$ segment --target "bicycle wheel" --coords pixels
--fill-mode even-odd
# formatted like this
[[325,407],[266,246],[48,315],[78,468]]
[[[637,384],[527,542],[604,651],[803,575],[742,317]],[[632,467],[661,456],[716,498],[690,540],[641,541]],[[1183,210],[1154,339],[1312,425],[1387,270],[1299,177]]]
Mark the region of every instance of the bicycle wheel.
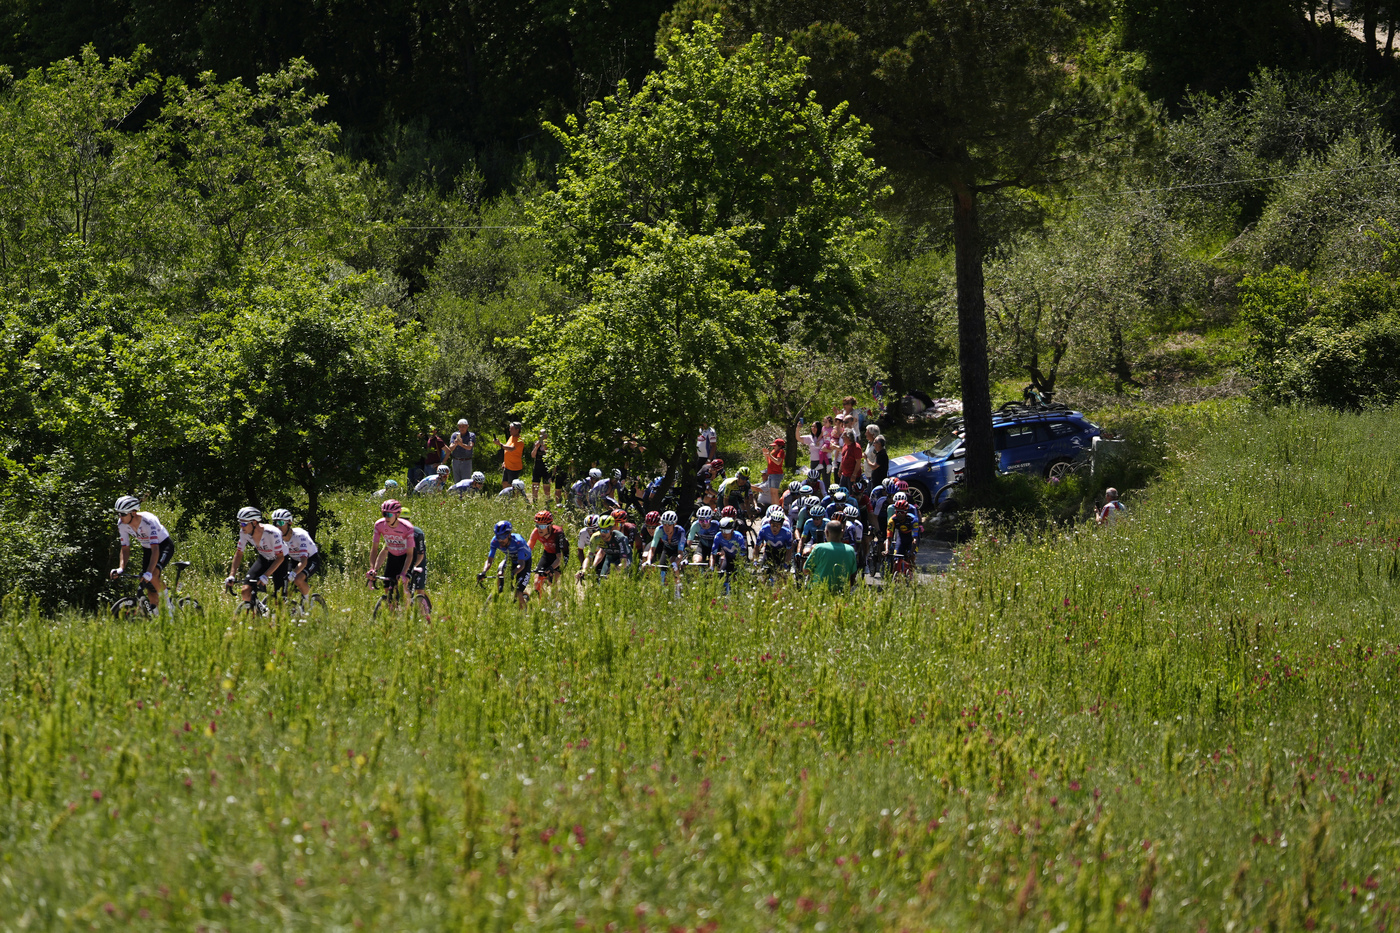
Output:
[[414,608],[426,621],[431,621],[432,613],[432,607],[430,598],[425,594],[417,594],[414,599]]
[[268,611],[267,606],[255,599],[241,600],[238,604],[236,612],[239,614],[245,614],[261,616],[266,615]]
[[203,610],[201,605],[194,597],[182,596],[177,599],[176,604],[178,609],[183,613],[201,614]]
[[126,596],[116,600],[111,604],[110,611],[111,615],[120,619],[131,619],[146,615],[146,613],[141,601],[138,597]]
[[394,607],[394,602],[388,595],[381,595],[376,602],[372,610],[371,619],[377,620],[382,610],[387,612]]
[[302,603],[304,617],[323,620],[329,615],[329,609],[327,601],[318,593],[312,593]]

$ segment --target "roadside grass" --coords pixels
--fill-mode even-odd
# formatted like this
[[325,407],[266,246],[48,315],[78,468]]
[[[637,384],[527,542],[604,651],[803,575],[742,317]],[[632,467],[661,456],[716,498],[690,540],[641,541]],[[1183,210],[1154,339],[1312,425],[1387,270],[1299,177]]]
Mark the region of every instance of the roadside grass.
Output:
[[411,504],[428,531],[437,618],[370,621],[361,568],[374,502],[339,501],[349,572],[328,582],[332,615],[321,624],[235,619],[214,591],[228,543],[200,537],[184,543],[206,616],[125,624],[75,614],[49,621],[11,605],[0,621],[0,929],[379,929],[994,930],[1387,928],[1400,904],[1399,776],[1400,430],[1391,414],[1223,410],[1177,442],[1175,462],[1113,529],[1052,525],[1042,533],[987,530],[961,552],[960,570],[939,583],[838,597],[744,584],[726,600],[712,581],[694,580],[678,603],[653,578],[560,590],[522,612],[474,586],[492,520],[525,519],[530,507],[441,501]]

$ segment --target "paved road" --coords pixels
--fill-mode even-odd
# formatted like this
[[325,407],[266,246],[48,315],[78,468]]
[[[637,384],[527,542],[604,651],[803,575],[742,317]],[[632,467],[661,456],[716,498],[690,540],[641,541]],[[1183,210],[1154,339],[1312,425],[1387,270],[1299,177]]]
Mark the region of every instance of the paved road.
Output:
[[[951,547],[940,542],[925,541],[921,542],[916,564],[918,582],[923,583],[934,582],[953,568],[955,561],[955,553]],[[868,576],[865,578],[867,585],[882,586],[882,579]]]

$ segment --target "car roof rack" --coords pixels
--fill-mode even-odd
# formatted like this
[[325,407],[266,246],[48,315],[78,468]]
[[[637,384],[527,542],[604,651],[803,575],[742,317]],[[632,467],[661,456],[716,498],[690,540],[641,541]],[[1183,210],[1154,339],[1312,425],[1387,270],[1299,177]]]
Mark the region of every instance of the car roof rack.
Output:
[[1055,403],[1039,405],[1028,405],[1022,402],[1008,401],[994,410],[994,417],[998,415],[1009,416],[1061,413],[1066,413],[1073,410],[1068,406],[1060,403]]

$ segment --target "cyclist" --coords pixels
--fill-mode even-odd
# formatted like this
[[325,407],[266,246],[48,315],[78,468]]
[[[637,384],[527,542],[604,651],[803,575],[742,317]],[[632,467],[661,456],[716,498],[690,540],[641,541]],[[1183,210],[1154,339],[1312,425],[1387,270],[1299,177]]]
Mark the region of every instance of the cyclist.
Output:
[[584,564],[586,557],[586,552],[593,535],[597,532],[600,516],[596,514],[589,514],[585,518],[577,540],[578,556],[580,567]]
[[661,513],[657,511],[650,511],[644,516],[642,528],[638,529],[634,526],[628,534],[629,540],[633,541],[634,557],[639,565],[644,564],[646,554],[649,550],[650,544],[661,525]]
[[713,540],[718,531],[718,526],[714,520],[714,512],[711,506],[701,506],[697,511],[695,520],[692,524],[688,537],[689,541],[696,545],[699,562],[708,564],[710,559]]
[[827,510],[818,502],[806,510],[806,517],[800,530],[800,546],[798,562],[800,567],[805,567],[806,560],[815,545],[825,542],[825,527],[827,520]]
[[717,458],[701,465],[695,477],[696,491],[696,499],[704,504],[713,506],[715,504],[714,483],[716,479],[722,479],[724,464],[722,459]]
[[614,469],[611,476],[603,477],[600,471],[595,470],[590,472],[598,472],[601,478],[594,481],[588,493],[588,503],[593,507],[601,509],[618,506],[614,494],[621,487],[621,470]]
[[825,496],[826,487],[823,481],[821,472],[817,467],[813,467],[807,470],[807,483],[813,488],[813,494],[817,495],[819,498]]
[[278,509],[271,514],[272,523],[282,534],[288,550],[287,563],[293,565],[290,569],[284,571],[284,576],[289,577],[305,599],[310,593],[309,578],[321,570],[321,560],[318,546],[310,534],[300,527],[293,527],[294,516],[288,509]]
[[785,526],[785,517],[780,507],[773,507],[767,517],[767,521],[759,531],[757,537],[757,544],[764,569],[769,571],[776,570],[786,571],[790,567],[794,541],[793,533]]
[[718,532],[713,540],[709,563],[711,570],[718,570],[724,577],[724,591],[726,595],[730,593],[731,578],[736,568],[737,558],[741,550],[745,549],[745,540],[737,531],[737,523],[733,517],[726,516],[721,518],[718,524]]
[[141,580],[155,591],[157,605],[163,604],[173,615],[173,602],[162,578],[162,571],[174,555],[174,543],[165,527],[153,513],[139,511],[140,500],[132,496],[123,496],[115,502],[114,510],[118,517],[118,530],[120,545],[118,566],[110,571],[109,578],[115,580],[125,573],[130,555],[132,538],[136,540],[142,551]]
[[450,466],[446,464],[441,464],[436,467],[434,472],[429,474],[419,481],[412,491],[416,494],[438,493],[447,489],[450,481]]
[[719,493],[726,505],[735,507],[744,517],[749,513],[754,493],[750,478],[750,469],[746,466],[741,466],[736,471],[735,476],[725,480],[719,485]]
[[279,529],[273,525],[262,523],[262,512],[254,507],[243,507],[236,516],[240,532],[228,576],[224,584],[231,585],[236,582],[242,562],[245,548],[251,545],[257,555],[248,568],[241,590],[241,600],[246,603],[253,599],[253,583],[267,587],[271,579],[280,589],[285,583],[288,549]]
[[384,575],[389,581],[386,585],[386,589],[397,587],[409,568],[416,549],[416,528],[400,516],[403,510],[401,503],[395,499],[389,499],[381,504],[381,518],[374,524],[370,558],[370,566],[366,574],[367,583],[373,583],[383,562]]
[[552,583],[559,577],[567,563],[569,552],[569,545],[566,533],[561,527],[553,523],[553,516],[549,509],[538,511],[534,517],[535,525],[527,544],[532,551],[537,544],[542,548],[538,564],[535,568],[536,579],[535,585],[536,593],[541,592],[545,583]]
[[450,491],[458,493],[460,499],[469,495],[474,496],[483,496],[487,493],[484,473],[476,471],[468,478],[460,481],[450,487]]
[[628,541],[617,531],[617,520],[609,513],[600,517],[598,524],[598,531],[591,536],[589,544],[589,552],[585,562],[576,575],[576,579],[582,581],[586,569],[592,569],[599,578],[607,576],[613,567],[620,566],[623,562],[625,552],[629,546]]
[[786,490],[782,496],[780,504],[784,511],[790,514],[794,504],[801,501],[803,484],[801,481],[794,481],[789,483]]
[[[431,622],[426,582],[427,566],[427,554],[424,530],[419,526],[413,525],[414,551],[407,563],[408,569],[406,573],[411,594],[415,596],[420,595],[426,597],[422,607],[425,614],[425,621]],[[409,511],[405,509],[400,512],[401,520],[409,520]]]
[[519,497],[526,497],[527,493],[525,482],[522,479],[516,478],[506,485],[497,493],[496,498],[501,499],[513,499]]
[[494,527],[494,533],[487,556],[482,569],[477,576],[478,583],[484,580],[492,562],[498,552],[504,553],[512,562],[511,576],[517,604],[523,608],[526,601],[526,589],[533,562],[533,554],[530,547],[522,536],[514,532],[510,520],[497,521]]
[[399,485],[396,480],[389,478],[384,481],[384,486],[371,495],[371,499],[382,499],[389,495],[396,493]]
[[602,477],[601,471],[596,469],[589,470],[589,475],[573,483],[570,488],[571,501],[577,508],[587,508],[589,496],[593,483]]
[[916,558],[921,526],[920,518],[917,511],[913,509],[904,494],[896,493],[892,511],[889,516],[887,528],[887,558],[891,568],[896,557],[902,557],[912,566]]
[[865,526],[860,520],[860,511],[858,507],[848,503],[839,516],[834,516],[843,524],[843,542],[855,550],[860,561],[860,566],[865,567]]
[[675,594],[679,597],[681,589],[681,576],[685,562],[684,556],[687,546],[687,538],[685,530],[678,524],[679,518],[675,512],[669,510],[659,516],[659,525],[652,538],[645,565],[659,566],[662,581],[664,585],[668,567],[675,570]]

